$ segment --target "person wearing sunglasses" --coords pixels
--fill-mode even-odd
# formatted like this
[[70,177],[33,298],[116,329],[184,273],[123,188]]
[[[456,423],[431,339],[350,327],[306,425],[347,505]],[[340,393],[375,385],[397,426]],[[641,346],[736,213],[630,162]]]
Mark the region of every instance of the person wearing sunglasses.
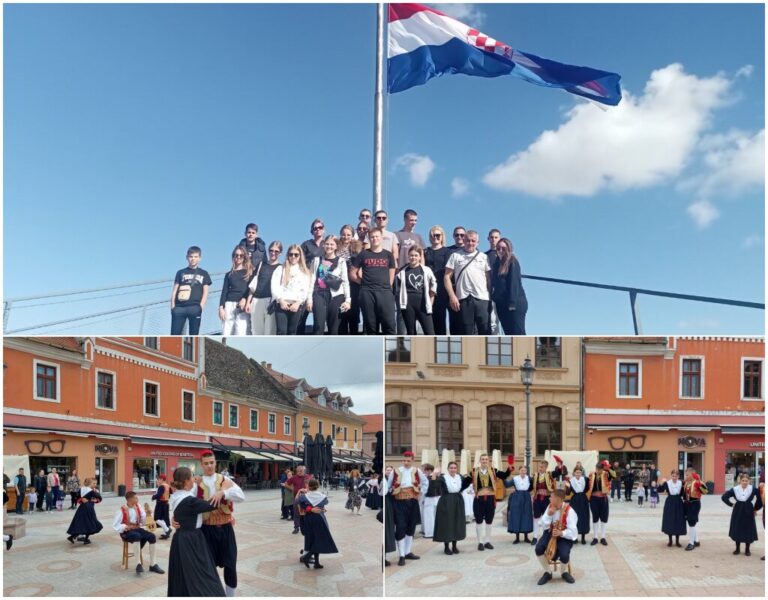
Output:
[[382,237],[381,247],[386,250],[392,253],[396,260],[399,255],[399,248],[397,238],[394,232],[387,231],[388,219],[388,215],[386,211],[382,210],[378,210],[375,214],[375,225],[373,226],[380,229]]
[[246,307],[249,285],[253,276],[253,265],[244,246],[237,246],[232,253],[232,266],[230,271],[225,275],[219,302],[219,317],[222,322],[222,335],[226,336],[237,335],[246,335],[249,323]]
[[518,260],[514,255],[511,241],[506,238],[501,238],[496,245],[495,250],[497,258],[492,267],[491,276],[491,297],[502,328],[504,335],[525,335],[525,320],[528,307],[527,298],[522,285],[521,268]]
[[[361,313],[359,300],[360,290],[360,283],[349,277],[351,306],[349,310],[342,313],[339,331],[339,335],[356,335],[361,333],[359,327]],[[366,222],[362,221],[358,224],[356,238],[351,240],[348,247],[349,257],[347,261],[348,270],[358,255],[364,250],[370,248],[367,239],[369,229]],[[342,249],[344,244],[344,228],[342,228]],[[341,250],[337,253],[343,257]]]
[[429,231],[430,246],[424,250],[424,262],[434,273],[437,283],[437,290],[432,308],[433,326],[435,335],[446,335],[446,314],[449,310],[449,301],[444,281],[445,265],[452,250],[445,246],[446,235],[444,229],[439,225],[435,225]]
[[310,284],[311,296],[307,303],[307,310],[313,313],[313,335],[324,335],[327,322],[328,335],[337,335],[340,322],[340,315],[349,310],[351,303],[346,260],[337,256],[337,238],[330,234],[324,241],[324,256],[314,258],[310,269],[311,277]]
[[357,226],[356,231],[355,238],[363,244],[363,249],[370,247],[368,236],[370,230],[370,226],[364,221],[360,221]]
[[359,222],[365,223],[366,229],[370,229],[372,226],[371,220],[372,218],[371,211],[367,209],[361,209],[358,218]]
[[[322,257],[324,253],[323,242],[325,235],[325,228],[324,223],[321,219],[317,218],[313,220],[310,228],[311,238],[302,243],[301,247],[306,265],[311,265],[315,257]],[[306,322],[309,312],[305,310],[302,314],[297,329],[297,333],[302,335],[306,333]]]
[[274,311],[270,313],[269,308],[272,301],[271,290],[271,279],[276,269],[280,266],[279,259],[283,249],[281,241],[272,241],[269,246],[266,260],[258,265],[257,270],[249,285],[249,292],[245,311],[251,314],[251,335],[275,335],[276,329]]
[[286,262],[276,268],[271,278],[271,295],[275,303],[276,335],[295,335],[311,292],[310,283],[310,272],[306,265],[303,253],[300,246],[294,244],[288,247]]
[[245,237],[237,244],[246,248],[249,258],[253,265],[255,271],[258,265],[266,259],[266,250],[264,240],[258,236],[258,226],[254,223],[248,223],[245,229]]

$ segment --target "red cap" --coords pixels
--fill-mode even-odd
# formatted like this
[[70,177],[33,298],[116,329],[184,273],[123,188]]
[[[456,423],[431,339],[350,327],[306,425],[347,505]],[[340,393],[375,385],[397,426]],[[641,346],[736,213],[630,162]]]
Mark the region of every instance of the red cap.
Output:
[[700,481],[700,476],[695,472],[692,473],[692,478],[697,481]]
[[603,460],[600,464],[606,469],[610,469],[610,464],[608,460]]
[[514,456],[513,454],[509,454],[507,458],[508,465],[514,465],[515,459],[514,461]]
[[563,462],[561,458],[557,455],[553,455],[553,457],[558,464],[563,464]]
[[414,453],[412,451],[408,450],[403,453],[403,457],[409,457],[413,458],[414,457]]
[[165,474],[159,474],[158,477],[159,480],[166,481],[166,478]]
[[200,458],[201,460],[206,457],[211,456],[215,456],[212,450],[208,449],[201,451]]

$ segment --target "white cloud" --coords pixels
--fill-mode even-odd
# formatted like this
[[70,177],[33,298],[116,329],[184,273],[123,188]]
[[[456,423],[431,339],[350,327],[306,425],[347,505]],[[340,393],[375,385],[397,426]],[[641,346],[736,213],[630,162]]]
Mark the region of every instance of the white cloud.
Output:
[[735,77],[740,77],[749,78],[752,74],[754,69],[753,65],[745,65],[739,68],[735,74]]
[[432,174],[436,165],[429,156],[412,153],[408,153],[397,158],[395,162],[395,169],[402,168],[406,169],[409,173],[411,184],[416,187],[424,187]]
[[702,229],[707,227],[714,221],[719,218],[720,214],[719,210],[707,200],[699,200],[688,206],[687,211],[698,227]]
[[709,125],[713,111],[727,103],[732,82],[723,74],[702,78],[686,73],[682,65],[676,63],[652,72],[642,94],[636,97],[625,90],[621,104],[603,113],[588,103],[579,103],[566,113],[564,122],[558,129],[545,131],[527,149],[512,155],[503,163],[492,168],[483,178],[484,184],[499,190],[524,192],[533,196],[551,199],[567,196],[590,196],[606,189],[619,191],[656,185],[680,174],[687,164],[702,134]]
[[757,234],[753,234],[748,236],[743,240],[742,244],[742,248],[749,249],[762,246],[763,242],[763,237]]
[[469,182],[466,180],[458,177],[451,180],[451,184],[452,192],[452,196],[456,198],[460,197],[464,195],[468,192],[469,188]]
[[466,24],[474,27],[478,27],[482,25],[485,19],[486,15],[476,4],[458,3],[439,3],[431,5],[436,9]]

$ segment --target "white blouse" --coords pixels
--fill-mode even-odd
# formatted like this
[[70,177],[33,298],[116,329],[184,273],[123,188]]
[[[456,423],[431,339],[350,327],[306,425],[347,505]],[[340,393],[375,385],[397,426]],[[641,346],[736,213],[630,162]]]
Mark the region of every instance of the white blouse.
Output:
[[461,475],[458,474],[454,476],[446,473],[443,477],[446,484],[447,491],[450,493],[457,493],[461,491],[462,479]]
[[516,491],[528,491],[530,487],[530,481],[531,481],[527,475],[525,476],[518,475],[513,477],[514,486]]
[[584,492],[586,485],[586,480],[584,477],[578,478],[572,477],[569,481],[570,486],[571,490],[575,493],[579,493]]
[[284,300],[288,302],[306,302],[311,296],[310,279],[310,275],[302,271],[297,263],[296,265],[289,265],[289,276],[287,284],[283,285],[282,281],[284,266],[277,267],[273,273],[271,281],[271,295],[273,299],[280,300]]
[[748,501],[752,493],[753,489],[751,484],[746,487],[747,488],[742,488],[740,485],[733,488],[734,494],[737,501],[744,502]]
[[673,496],[680,495],[683,483],[680,479],[676,482],[670,480],[666,482],[668,490],[668,495]]

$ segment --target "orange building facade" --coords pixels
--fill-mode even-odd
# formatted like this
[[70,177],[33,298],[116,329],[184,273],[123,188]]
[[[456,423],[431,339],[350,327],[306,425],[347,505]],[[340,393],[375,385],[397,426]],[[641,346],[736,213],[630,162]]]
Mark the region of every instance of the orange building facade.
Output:
[[764,469],[764,426],[765,406],[764,341],[759,338],[584,338],[584,398],[585,448],[599,451],[600,457],[637,467],[654,462],[665,478],[673,470],[694,466],[705,481],[713,481],[716,493],[732,484],[736,472],[747,471],[756,481]]

